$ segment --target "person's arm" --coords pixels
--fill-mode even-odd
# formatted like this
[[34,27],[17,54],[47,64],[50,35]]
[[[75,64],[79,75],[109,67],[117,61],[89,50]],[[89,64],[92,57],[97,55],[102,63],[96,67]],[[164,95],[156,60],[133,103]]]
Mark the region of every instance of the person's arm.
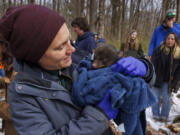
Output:
[[157,29],[155,29],[153,34],[152,37],[149,47],[149,50],[148,55],[151,56],[153,51],[154,51],[156,42],[156,37]]
[[154,69],[152,64],[148,59],[144,58],[137,59],[131,56],[124,58],[122,58],[116,62],[116,63],[111,66],[111,68],[113,71],[118,72],[131,76],[138,76],[142,77],[148,82],[152,80],[152,79],[156,77],[155,76]]
[[176,26],[175,25],[172,29],[173,32],[177,34],[179,39],[180,39],[180,28]]
[[145,58],[141,58],[138,60],[141,60],[146,66],[147,67],[147,71],[144,77],[143,77],[145,81],[149,83],[151,86],[155,83],[156,77],[156,76],[153,64],[147,59]]
[[[107,116],[102,112],[97,109],[97,108],[90,106],[85,107],[78,117],[75,119],[71,119],[69,122],[62,125],[58,127],[54,127],[46,113],[47,110],[43,110],[42,108],[42,104],[38,103],[42,102],[46,105],[48,105],[48,100],[46,103],[43,98],[34,98],[30,96],[16,93],[15,89],[12,89],[16,87],[14,83],[9,89],[10,104],[11,114],[13,120],[14,126],[18,134],[19,135],[92,135],[96,134],[97,135],[101,135],[104,131],[108,129],[109,125],[109,122]],[[62,111],[57,114],[61,116],[65,119],[69,117],[69,115]],[[49,106],[49,111],[54,111],[50,108],[53,106]],[[65,104],[63,102],[59,101],[59,103]],[[53,119],[57,119],[55,115]],[[61,124],[64,122],[60,121],[59,123]]]
[[87,48],[90,53],[92,53],[93,49],[95,49],[97,46],[95,41],[93,37],[90,37],[87,42]]
[[138,54],[140,57],[145,57],[144,52],[142,48],[142,45],[140,44],[139,43]]
[[176,65],[174,66],[178,66],[176,68],[176,72],[175,70],[173,78],[172,87],[173,91],[176,92],[179,90],[180,90],[180,58],[178,59],[177,59],[173,62],[175,63],[176,61]]
[[124,43],[122,43],[120,49],[119,55],[121,58],[124,54]]

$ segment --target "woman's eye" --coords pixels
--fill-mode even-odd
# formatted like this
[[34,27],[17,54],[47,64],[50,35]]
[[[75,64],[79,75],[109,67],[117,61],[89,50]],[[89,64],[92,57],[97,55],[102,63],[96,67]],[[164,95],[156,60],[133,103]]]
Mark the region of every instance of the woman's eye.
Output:
[[62,50],[65,46],[65,44],[61,45],[58,49],[57,47],[57,50]]

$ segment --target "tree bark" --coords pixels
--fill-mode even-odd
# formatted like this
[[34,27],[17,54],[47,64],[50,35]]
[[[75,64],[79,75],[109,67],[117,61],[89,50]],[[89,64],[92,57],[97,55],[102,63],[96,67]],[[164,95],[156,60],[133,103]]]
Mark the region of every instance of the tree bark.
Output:
[[94,31],[95,30],[94,25],[95,27],[95,19],[96,15],[95,17],[96,12],[96,8],[95,10],[96,4],[96,0],[90,0],[90,20],[89,18],[90,21],[89,22],[91,30]]
[[12,5],[12,1],[10,0],[8,0],[8,4],[10,8]]
[[31,4],[35,4],[35,0],[29,0],[28,3]]
[[180,22],[180,17],[179,19],[180,10],[179,12],[180,8],[180,1],[179,0],[175,0],[177,1],[176,13],[177,12],[176,18],[177,22]]
[[137,1],[136,10],[134,16],[135,17],[133,27],[131,28],[136,29],[137,29],[137,26],[139,21],[139,17],[140,9],[139,11],[140,8],[141,0],[139,0]]
[[130,3],[130,11],[129,24],[129,30],[127,31],[130,31],[133,23],[134,18],[134,14],[135,4],[134,0],[131,0]]
[[122,13],[121,26],[121,37],[120,41],[121,39],[121,43],[124,38],[125,30],[125,9],[126,5],[125,1],[127,0],[122,0]]
[[56,0],[53,0],[53,10],[57,11],[56,10]]
[[80,0],[76,0],[76,17],[79,17],[81,13],[80,14],[81,11]]
[[46,0],[44,0],[44,1],[43,5],[46,6]]
[[168,2],[167,1],[169,0],[163,0],[162,5],[162,9],[161,18],[161,22],[163,22],[165,18],[167,8],[167,4]]
[[3,6],[2,10],[3,8],[3,13],[5,13],[7,7],[6,2],[6,0],[3,0]]
[[81,6],[80,11],[80,16],[84,16],[84,12],[85,4],[85,0],[80,0],[80,8]]
[[100,37],[104,37],[104,22],[105,8],[105,0],[99,0],[99,14],[98,18],[99,16],[98,28],[98,32]]
[[20,3],[20,5],[23,5],[23,0],[21,0]]
[[111,26],[111,29],[112,37],[116,38],[120,37],[118,36],[119,32],[119,24],[121,17],[120,6],[121,8],[120,0],[111,0],[112,10]]
[[16,0],[14,0],[14,6],[16,6]]
[[60,8],[61,4],[61,0],[58,0],[57,5],[57,11],[59,14],[61,9]]

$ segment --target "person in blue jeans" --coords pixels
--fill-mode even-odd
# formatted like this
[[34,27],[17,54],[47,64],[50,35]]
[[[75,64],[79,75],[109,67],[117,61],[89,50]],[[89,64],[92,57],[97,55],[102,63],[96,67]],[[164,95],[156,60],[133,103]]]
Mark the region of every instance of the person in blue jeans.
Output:
[[[171,92],[177,92],[178,88],[179,90],[180,74],[180,46],[179,42],[178,37],[175,33],[170,33],[166,38],[162,44],[157,48],[155,50],[152,55],[152,63],[154,64],[156,75],[156,80],[153,88],[152,89],[153,93],[157,96],[158,100],[158,102],[157,103],[153,105],[152,109],[153,117],[158,120],[161,120],[166,121],[169,115],[170,110],[171,106]],[[162,95],[162,109],[160,109],[160,98]]]
[[[154,87],[152,88],[152,92],[153,92],[155,96],[156,94],[158,101],[158,103],[154,104],[152,108],[153,118],[157,120],[166,120],[166,119],[169,115],[170,110],[171,106],[171,93],[168,93],[168,82],[164,82],[162,85],[161,89],[156,87]],[[160,108],[160,96],[162,96],[162,107],[160,111]]]

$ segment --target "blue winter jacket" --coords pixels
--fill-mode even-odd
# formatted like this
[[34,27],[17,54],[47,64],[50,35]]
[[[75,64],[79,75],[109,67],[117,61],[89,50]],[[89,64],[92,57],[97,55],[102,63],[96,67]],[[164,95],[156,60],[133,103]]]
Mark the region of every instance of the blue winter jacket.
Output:
[[72,95],[73,103],[74,101],[77,105],[84,106],[88,104],[98,104],[99,101],[101,101],[105,94],[108,89],[111,89],[111,103],[114,108],[118,108],[120,110],[118,116],[120,117],[116,120],[120,125],[120,123],[124,123],[125,129],[126,132],[122,135],[144,135],[143,122],[145,121],[141,121],[141,113],[142,111],[156,102],[156,99],[152,93],[150,89],[148,84],[142,79],[137,77],[134,78],[126,76],[120,73],[114,72],[108,67],[95,70],[91,70],[91,62],[86,60],[82,60],[80,64],[79,69],[80,75],[78,81],[75,82],[72,91]]
[[109,127],[109,121],[105,114],[96,108],[92,106],[88,105],[84,108],[80,108],[73,103],[71,99],[71,95],[69,90],[58,83],[63,81],[59,78],[63,77],[71,82],[71,73],[74,74],[72,68],[68,68],[62,72],[59,72],[59,77],[46,71],[37,66],[31,64],[23,63],[15,63],[14,68],[18,73],[13,81],[9,87],[10,111],[14,125],[18,135],[113,135]]
[[79,35],[75,43],[76,48],[79,48],[84,50],[90,53],[92,53],[92,49],[96,48],[97,46],[95,41],[94,36],[91,32],[85,32],[84,35],[80,36]]
[[165,39],[167,37],[169,33],[173,32],[177,34],[179,39],[180,39],[180,25],[176,23],[175,22],[173,28],[165,28],[162,24],[155,29],[153,34],[152,37],[149,47],[149,51],[148,55],[151,56],[155,48],[157,48]]

